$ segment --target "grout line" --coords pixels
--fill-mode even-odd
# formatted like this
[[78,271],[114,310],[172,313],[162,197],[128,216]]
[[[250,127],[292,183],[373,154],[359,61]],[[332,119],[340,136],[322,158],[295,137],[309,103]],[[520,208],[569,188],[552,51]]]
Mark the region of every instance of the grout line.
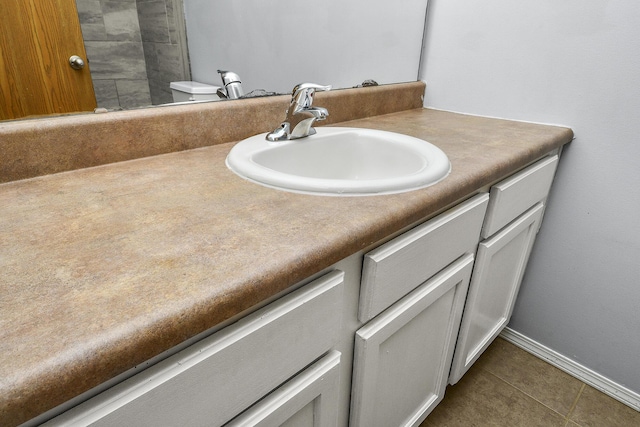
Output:
[[[564,419],[567,420],[567,419],[564,415],[537,399],[535,397],[504,379],[487,369],[483,367],[482,370],[487,373],[496,378],[500,381],[523,395],[527,398],[542,406],[552,412]],[[569,413],[572,411],[570,409]],[[566,422],[564,426],[566,427]]]
[[[577,404],[577,400],[581,394],[585,386],[583,382],[575,401],[573,402],[566,415],[551,407],[547,404],[541,401],[531,394],[506,380],[494,373],[489,369],[491,365],[487,364],[482,367],[482,370],[490,374],[516,390],[517,390],[529,398],[533,400],[561,417],[566,420],[568,420],[568,418]],[[565,422],[565,427],[569,424]],[[505,341],[510,342],[510,341],[505,339]],[[543,362],[548,363],[547,360]],[[514,345],[516,344],[510,343]],[[515,346],[519,348],[521,347]]]
[[565,426],[569,426],[568,425],[570,418],[574,411],[583,392],[586,387],[586,383],[583,383],[571,407],[566,417],[567,422],[566,422]]

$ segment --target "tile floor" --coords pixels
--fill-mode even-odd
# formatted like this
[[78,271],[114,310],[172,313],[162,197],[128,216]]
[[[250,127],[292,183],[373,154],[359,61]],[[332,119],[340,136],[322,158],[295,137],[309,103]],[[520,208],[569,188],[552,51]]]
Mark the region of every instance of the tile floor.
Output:
[[546,426],[553,427],[631,427],[640,426],[640,413],[602,393],[499,337],[461,380],[457,385],[448,387],[444,399],[419,427],[471,427],[475,426],[512,427]]

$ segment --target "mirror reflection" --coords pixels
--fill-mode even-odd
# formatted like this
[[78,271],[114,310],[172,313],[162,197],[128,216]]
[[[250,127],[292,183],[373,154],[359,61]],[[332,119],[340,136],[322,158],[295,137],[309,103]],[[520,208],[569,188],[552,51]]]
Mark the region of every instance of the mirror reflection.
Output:
[[109,109],[130,108],[173,102],[169,86],[171,81],[186,81],[190,79],[183,10],[183,0],[120,0],[75,0],[87,54],[90,62],[91,74],[98,106]]
[[[0,8],[5,21],[18,19],[26,37],[29,31],[38,45],[50,36],[41,35],[37,21],[53,21],[51,10],[62,8],[63,3],[75,4],[81,30],[79,47],[70,48],[76,56],[86,55],[88,66],[83,70],[72,70],[67,61],[68,51],[50,53],[48,61],[65,63],[59,74],[70,73],[73,87],[83,74],[89,75],[93,88],[80,90],[86,97],[95,99],[93,106],[66,111],[92,111],[94,107],[118,110],[193,100],[218,99],[226,94],[219,70],[226,70],[237,76],[243,94],[259,94],[288,93],[295,84],[306,81],[331,85],[335,88],[353,87],[369,80],[382,84],[417,80],[427,0],[405,0],[401,7],[392,2],[377,0],[326,0],[322,3],[291,0],[40,0],[39,6],[22,7],[25,17],[17,19],[4,1]],[[1,108],[18,110],[16,98],[23,98],[24,90],[10,82],[0,84],[5,103]],[[51,89],[53,113],[59,115],[58,105],[72,97],[70,87]],[[13,49],[17,38],[3,35],[0,39],[3,52]],[[59,25],[65,40],[73,38],[67,22]],[[43,80],[45,85],[51,84],[48,77]]]

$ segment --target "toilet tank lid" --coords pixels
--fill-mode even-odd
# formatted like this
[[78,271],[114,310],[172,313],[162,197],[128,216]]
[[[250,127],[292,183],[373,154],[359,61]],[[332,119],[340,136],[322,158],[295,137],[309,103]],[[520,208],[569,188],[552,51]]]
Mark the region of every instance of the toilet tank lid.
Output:
[[172,89],[191,94],[215,94],[220,87],[197,82],[191,81],[179,81],[177,82],[170,82],[170,88]]

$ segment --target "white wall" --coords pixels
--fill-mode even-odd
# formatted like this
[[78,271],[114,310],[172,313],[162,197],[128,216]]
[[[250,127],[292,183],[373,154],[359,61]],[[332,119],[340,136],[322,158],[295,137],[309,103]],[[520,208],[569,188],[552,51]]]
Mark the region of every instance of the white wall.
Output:
[[576,140],[565,150],[551,195],[544,223],[533,252],[510,327],[640,394],[640,187],[640,2],[627,0],[592,1],[576,0],[541,0],[525,2],[506,0],[431,0],[421,78],[427,82],[425,106],[468,113],[571,126],[576,134]]
[[241,78],[245,92],[258,89],[287,94],[297,83],[308,82],[331,85],[335,88],[353,87],[368,79],[376,80],[379,84],[417,80],[427,0],[403,0],[400,8],[397,3],[384,0],[325,0],[320,2],[293,0],[228,0],[222,1],[200,0],[185,0],[185,12],[192,77],[194,81],[220,85],[219,69],[235,71]]

